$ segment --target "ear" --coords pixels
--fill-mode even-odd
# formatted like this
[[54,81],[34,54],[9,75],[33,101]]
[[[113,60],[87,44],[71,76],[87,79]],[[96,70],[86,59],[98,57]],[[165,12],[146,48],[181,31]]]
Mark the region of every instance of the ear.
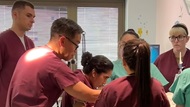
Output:
[[128,69],[128,65],[126,61],[123,59],[122,60],[123,67],[125,68],[126,71]]
[[97,74],[95,70],[93,68],[92,73],[92,77],[96,77]]
[[129,74],[128,71],[130,71],[130,70],[127,63],[123,58],[122,60],[123,66],[127,73],[128,74]]
[[13,11],[12,13],[12,17],[15,18],[17,17],[17,11]]
[[61,36],[58,41],[59,41],[59,46],[63,46],[64,48],[65,41],[65,37],[63,36]]
[[128,65],[127,64],[126,61],[122,58],[122,63],[124,67]]

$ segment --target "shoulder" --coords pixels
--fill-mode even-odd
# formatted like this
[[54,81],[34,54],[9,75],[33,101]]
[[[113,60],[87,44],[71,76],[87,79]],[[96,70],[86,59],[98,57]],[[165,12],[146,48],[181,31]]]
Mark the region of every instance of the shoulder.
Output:
[[13,33],[13,31],[9,29],[6,30],[0,33],[0,36],[6,35],[12,33]]
[[[124,90],[123,89],[123,88],[120,88],[122,87],[125,87],[127,85],[123,86],[122,85],[122,83],[127,81],[125,80],[126,76],[125,78],[123,77],[119,78],[115,80],[114,80],[107,85],[102,89],[101,96],[107,99],[105,100],[109,100],[108,99],[112,101],[114,101],[115,97],[116,99],[118,95],[119,97],[118,93]],[[119,91],[118,88],[119,86],[120,87]]]
[[124,77],[120,77],[122,78],[118,78],[112,81],[103,88],[104,89],[108,90],[112,88],[114,89],[116,84],[120,85],[118,84],[122,83],[120,82],[123,81]]
[[121,63],[121,60],[119,59],[114,61],[113,60],[113,64]]
[[189,48],[187,48],[187,52],[190,52]]
[[136,77],[124,76],[126,77],[121,77],[114,80],[104,87],[103,89],[106,88],[104,89],[111,92],[115,92],[113,91],[117,92],[118,91],[118,87],[122,90],[126,90],[132,87],[129,85],[132,85],[134,81],[134,78]]
[[186,55],[187,53],[187,56],[190,56],[190,51],[187,47]]
[[158,92],[162,90],[163,88],[162,84],[156,79],[154,78],[152,78],[152,87],[153,91],[158,91]]
[[173,51],[173,49],[170,50],[159,55],[155,62],[154,63],[158,68],[158,64],[162,63],[163,65],[162,61],[170,61],[168,59],[174,56]]
[[190,68],[186,68],[186,70],[185,68],[181,74],[182,75],[190,75]]
[[[46,46],[39,46],[41,47],[36,47],[29,50],[24,53],[24,56],[28,58],[32,58],[30,59],[34,62],[40,61],[44,63],[44,64],[48,64],[52,66],[63,66],[61,65],[68,66],[59,58],[58,58],[55,52]],[[41,58],[41,60],[37,61],[39,60],[32,60],[34,59],[38,59],[36,58]],[[47,67],[48,69],[48,66]]]
[[119,77],[122,77],[127,75],[127,73],[123,66],[122,61],[123,60],[119,59],[115,61],[114,60],[113,65],[114,65],[112,73],[112,78],[111,76],[112,80],[113,80]]
[[164,92],[165,92],[163,86],[162,85],[157,79],[153,78],[152,79],[152,87],[151,85],[153,93],[156,94],[160,94]]
[[171,49],[167,51],[161,54],[160,54],[158,58],[163,57],[168,57],[168,55],[173,54],[173,49]]
[[78,69],[74,71],[74,72],[79,79],[83,82],[85,81],[85,75],[84,75],[82,70]]
[[189,83],[190,79],[190,68],[186,68],[186,70],[185,68],[179,76],[179,81],[181,81],[181,84],[189,84],[190,86],[190,81]]
[[6,30],[0,33],[0,41],[8,39],[10,36],[14,34],[14,32],[10,30]]
[[118,60],[116,60],[112,62],[114,66],[115,67],[116,67],[122,64],[122,62],[119,58]]
[[152,79],[152,86],[151,86],[153,97],[157,99],[158,98],[161,100],[167,100],[166,94],[164,88],[159,81],[153,78]]
[[6,49],[7,47],[8,46],[9,46],[11,41],[15,41],[14,40],[13,38],[17,36],[16,35],[13,31],[9,30],[7,30],[0,33],[0,45],[1,49]]
[[162,87],[161,83],[156,79],[154,78],[152,78],[152,83],[153,85],[157,85]]
[[81,69],[78,69],[73,72],[78,76],[76,77],[80,77],[84,78],[85,76],[85,75]]

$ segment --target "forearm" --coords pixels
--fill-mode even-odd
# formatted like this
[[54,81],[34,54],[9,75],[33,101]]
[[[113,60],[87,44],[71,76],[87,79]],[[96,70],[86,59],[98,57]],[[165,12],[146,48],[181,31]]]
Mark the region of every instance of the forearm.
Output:
[[78,99],[92,103],[94,103],[97,99],[101,91],[102,90],[94,90],[90,88],[83,83],[81,82],[80,82],[76,83],[76,84],[65,88],[65,91],[71,95],[72,96]]

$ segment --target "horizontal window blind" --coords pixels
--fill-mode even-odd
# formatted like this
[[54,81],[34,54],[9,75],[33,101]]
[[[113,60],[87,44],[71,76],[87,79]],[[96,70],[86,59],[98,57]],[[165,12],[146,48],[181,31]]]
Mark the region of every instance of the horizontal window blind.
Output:
[[[47,44],[50,38],[50,28],[52,24],[52,22],[56,19],[60,17],[67,17],[67,8],[63,6],[62,7],[46,6],[35,6],[35,12],[36,16],[35,19],[35,23],[33,25],[32,29],[26,32],[26,35],[32,39],[34,42],[36,47],[37,46],[41,46]],[[10,28],[12,23],[11,10],[12,7],[10,6],[4,5],[0,5],[0,15],[3,17],[0,20],[1,24],[0,25],[0,32],[4,31],[5,30]]]
[[[112,61],[117,59],[118,33],[118,8],[98,7],[78,7],[77,10],[77,21],[81,26],[85,32],[86,47],[86,51],[92,52],[93,56],[98,55],[104,55],[110,59]],[[82,44],[80,44],[79,47],[77,57],[77,68],[82,68],[81,64],[82,48]]]

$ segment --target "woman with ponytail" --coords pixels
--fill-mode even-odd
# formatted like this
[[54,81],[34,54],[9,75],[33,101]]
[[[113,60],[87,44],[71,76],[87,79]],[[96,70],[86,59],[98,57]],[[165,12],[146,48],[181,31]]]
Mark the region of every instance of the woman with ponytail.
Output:
[[128,76],[119,78],[111,82],[111,83],[104,87],[97,101],[96,102],[95,107],[170,107],[169,102],[165,94],[164,88],[163,87],[159,81],[153,78],[151,78],[150,73],[150,51],[149,44],[145,41],[141,39],[135,39],[128,41],[124,46],[123,51],[122,58],[124,68],[127,72]]

